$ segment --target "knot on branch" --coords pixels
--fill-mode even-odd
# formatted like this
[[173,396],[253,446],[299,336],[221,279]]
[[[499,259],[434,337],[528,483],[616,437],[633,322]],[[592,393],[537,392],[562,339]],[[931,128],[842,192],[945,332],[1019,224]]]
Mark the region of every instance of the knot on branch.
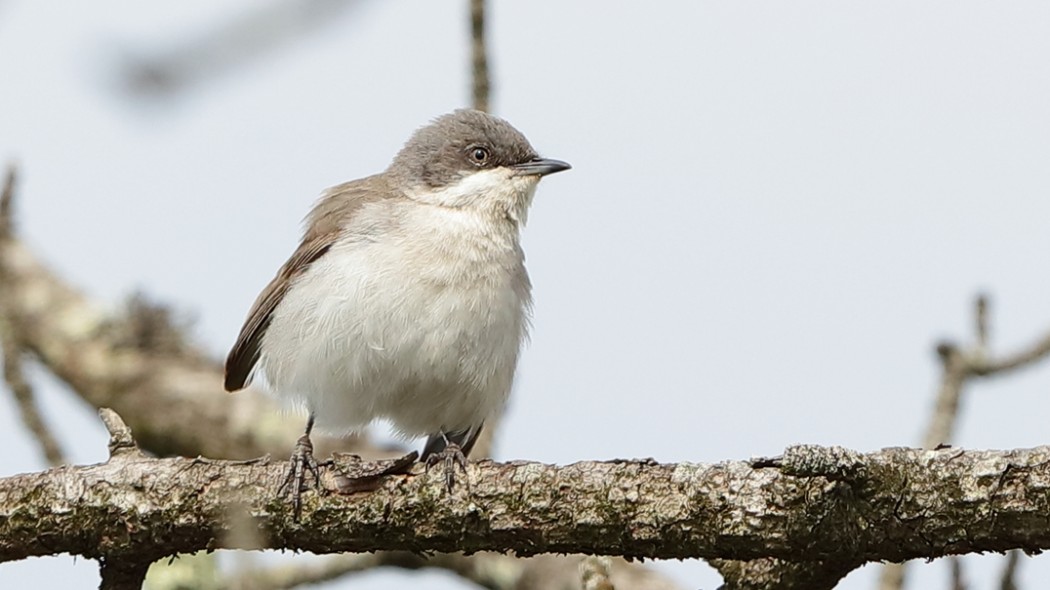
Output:
[[947,364],[952,359],[957,357],[960,353],[959,346],[953,342],[945,340],[937,343],[935,347],[935,352],[943,364]]
[[796,445],[786,449],[779,463],[783,474],[801,477],[824,477],[832,481],[849,480],[855,480],[865,476],[866,469],[862,455],[858,452],[840,447],[825,447],[813,445]]
[[132,453],[138,454],[139,450],[132,436],[131,430],[117,413],[111,409],[107,408],[99,408],[99,414],[110,436],[108,443],[109,454],[111,459],[115,457]]

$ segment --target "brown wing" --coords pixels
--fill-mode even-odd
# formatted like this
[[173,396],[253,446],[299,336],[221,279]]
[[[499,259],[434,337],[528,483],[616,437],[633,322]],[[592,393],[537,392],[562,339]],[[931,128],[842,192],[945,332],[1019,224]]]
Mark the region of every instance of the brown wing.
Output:
[[259,358],[261,340],[271,320],[273,311],[283,298],[295,278],[301,274],[311,263],[327,251],[335,240],[336,234],[332,233],[302,243],[288,261],[282,266],[277,275],[264,289],[255,301],[232,349],[226,359],[224,387],[228,391],[236,391],[245,387],[247,380]]
[[328,251],[340,233],[349,223],[352,217],[365,203],[392,196],[382,175],[378,175],[332,187],[318,202],[308,217],[308,228],[300,245],[256,299],[232,349],[226,358],[224,387],[228,391],[236,391],[245,387],[259,358],[261,341],[271,321],[273,312],[297,277],[305,271],[311,263]]

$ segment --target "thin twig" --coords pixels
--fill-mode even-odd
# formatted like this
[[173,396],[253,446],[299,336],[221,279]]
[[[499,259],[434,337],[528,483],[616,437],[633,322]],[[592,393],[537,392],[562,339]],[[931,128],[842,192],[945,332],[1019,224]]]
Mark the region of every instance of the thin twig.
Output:
[[972,363],[970,370],[973,375],[982,377],[998,375],[1014,370],[1026,367],[1050,356],[1050,334],[1047,334],[1030,346],[1014,353],[997,359],[984,360]]
[[12,330],[0,311],[0,344],[2,348],[3,376],[19,409],[23,423],[37,442],[43,456],[50,466],[63,465],[66,461],[61,446],[43,419],[37,404],[34,390],[24,374],[23,368],[24,350],[18,341],[14,330]]
[[215,26],[183,36],[188,40],[169,43],[170,48],[151,53],[138,48],[121,63],[117,81],[122,84],[121,90],[143,98],[172,96],[192,90],[211,80],[221,79],[307,38],[320,30],[340,22],[340,16],[351,8],[363,4],[356,0],[314,0],[307,2],[296,0],[277,0],[270,2],[249,3],[250,8],[221,21]]
[[963,571],[962,560],[957,556],[953,556],[949,559],[951,571],[951,590],[965,590],[967,588]]
[[12,205],[17,179],[17,167],[12,163],[8,163],[6,167],[4,182],[2,191],[0,191],[0,236],[10,233],[12,226]]
[[[3,376],[20,411],[23,423],[36,440],[47,463],[52,466],[64,464],[65,458],[57,439],[47,426],[39,410],[34,391],[23,370],[23,363],[25,356],[25,348],[11,325],[5,312],[5,300],[12,295],[1,287],[6,282],[0,265],[0,350],[2,350]],[[0,191],[0,240],[8,238],[13,227],[13,203],[17,178],[17,170],[13,164],[8,164],[6,172],[3,187]]]
[[473,108],[482,111],[489,111],[490,103],[490,79],[485,38],[485,0],[471,0],[472,65],[473,91]]
[[976,345],[979,352],[984,352],[987,348],[989,340],[988,306],[989,306],[987,294],[979,294],[976,300],[975,309],[975,323]]
[[934,411],[922,441],[923,448],[931,449],[940,446],[950,444],[956,421],[962,393],[968,374],[966,356],[954,344],[942,343],[936,348],[942,364],[942,377],[935,403]]
[[1000,580],[999,590],[1019,590],[1015,580],[1018,567],[1020,562],[1021,552],[1016,550],[1008,552],[1006,562]]

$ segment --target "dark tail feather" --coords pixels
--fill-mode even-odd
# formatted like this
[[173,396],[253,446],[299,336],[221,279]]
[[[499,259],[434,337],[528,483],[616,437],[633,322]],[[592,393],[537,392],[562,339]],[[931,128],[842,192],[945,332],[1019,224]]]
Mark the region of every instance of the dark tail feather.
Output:
[[424,461],[433,454],[439,453],[447,447],[446,441],[457,444],[461,449],[464,456],[468,456],[476,442],[483,428],[483,424],[475,428],[449,433],[438,433],[429,436],[426,443],[420,460]]

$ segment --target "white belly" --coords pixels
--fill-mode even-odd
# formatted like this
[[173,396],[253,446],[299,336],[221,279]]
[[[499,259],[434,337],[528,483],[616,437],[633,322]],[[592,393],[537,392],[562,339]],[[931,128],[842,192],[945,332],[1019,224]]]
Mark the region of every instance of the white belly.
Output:
[[401,240],[361,241],[337,244],[311,266],[294,284],[276,310],[261,344],[260,369],[271,389],[282,398],[300,402],[316,414],[318,428],[341,433],[359,429],[377,418],[388,418],[401,433],[411,436],[475,428],[503,406],[510,390],[520,348],[527,328],[528,279],[515,281],[513,271],[524,272],[516,244],[451,247],[448,241],[457,237],[445,224],[431,236],[441,244],[415,240],[408,247]]

